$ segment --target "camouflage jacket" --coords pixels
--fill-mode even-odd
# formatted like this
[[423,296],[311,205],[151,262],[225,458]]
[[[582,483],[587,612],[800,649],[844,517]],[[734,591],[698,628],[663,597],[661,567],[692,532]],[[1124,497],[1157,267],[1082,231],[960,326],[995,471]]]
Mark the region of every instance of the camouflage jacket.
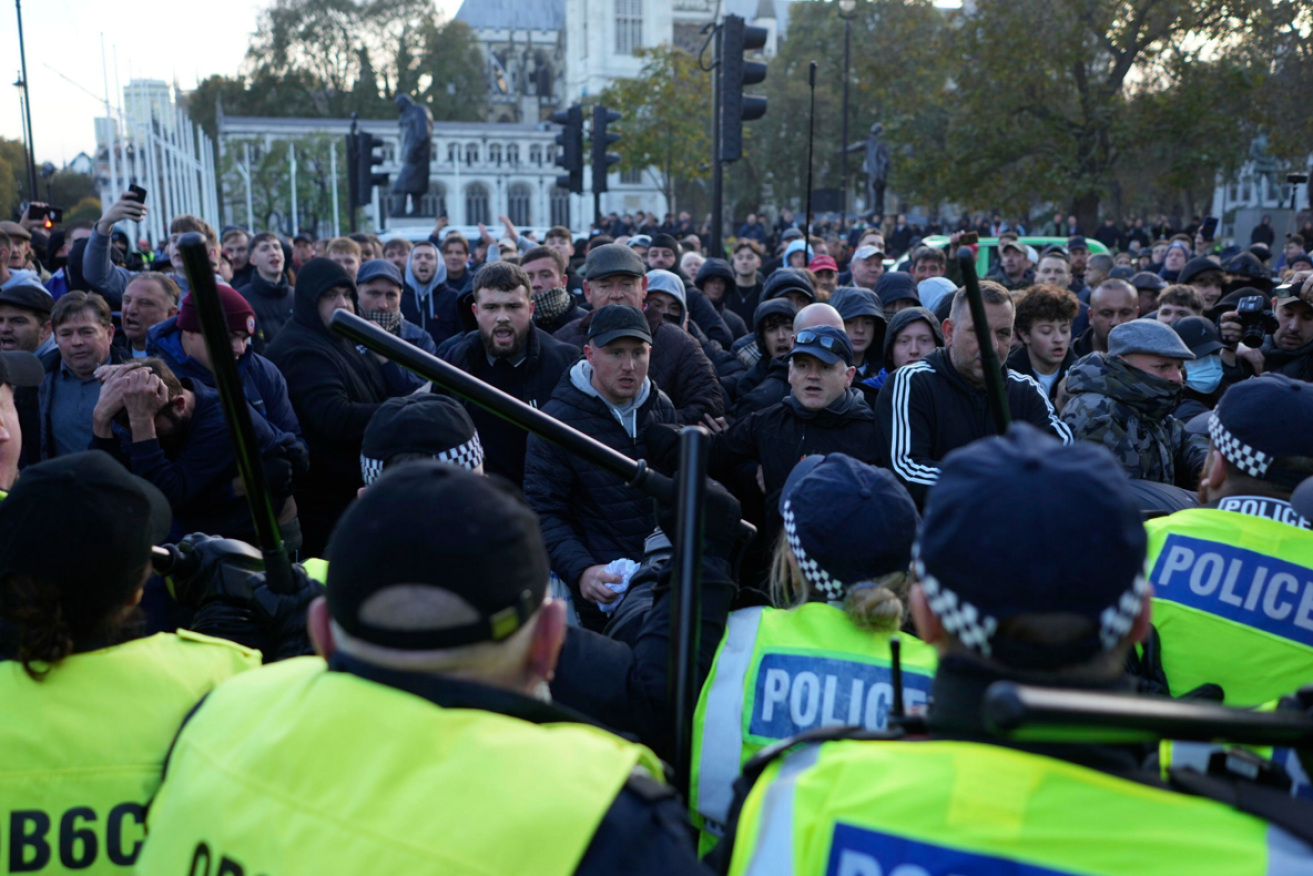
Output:
[[1195,485],[1207,451],[1207,436],[1187,434],[1183,423],[1170,414],[1180,398],[1181,387],[1138,369],[1118,358],[1096,353],[1085,357],[1073,364],[1067,376],[1067,390],[1073,395],[1060,414],[1076,439],[1102,443],[1116,456],[1130,477],[1191,488]]

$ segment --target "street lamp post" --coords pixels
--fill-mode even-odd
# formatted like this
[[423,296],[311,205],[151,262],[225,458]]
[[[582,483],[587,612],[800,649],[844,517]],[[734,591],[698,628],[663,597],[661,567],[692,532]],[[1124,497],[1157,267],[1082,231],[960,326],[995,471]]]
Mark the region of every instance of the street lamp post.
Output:
[[838,0],[840,16],[844,21],[844,48],[842,128],[842,137],[841,146],[842,206],[841,229],[845,226],[848,215],[849,184],[848,179],[848,137],[850,58],[850,44],[851,22],[855,17],[857,0]]
[[18,33],[20,53],[21,79],[15,85],[21,87],[23,98],[23,110],[28,153],[27,158],[27,173],[29,185],[28,201],[33,200],[39,197],[37,186],[37,171],[35,161],[35,153],[32,141],[33,133],[32,129],[30,93],[28,87],[29,79],[26,66],[24,41],[21,10],[21,0],[15,0],[16,6]]

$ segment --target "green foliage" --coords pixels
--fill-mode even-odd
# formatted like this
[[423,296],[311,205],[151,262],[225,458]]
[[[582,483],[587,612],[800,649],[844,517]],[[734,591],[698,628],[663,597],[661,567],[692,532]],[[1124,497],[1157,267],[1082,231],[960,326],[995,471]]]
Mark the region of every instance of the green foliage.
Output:
[[[275,141],[267,150],[263,139],[232,140],[225,143],[225,155],[220,167],[226,214],[239,224],[259,229],[272,228],[274,214],[286,211],[290,204],[290,166],[288,156],[289,143],[295,150],[297,161],[298,230],[319,237],[328,236],[332,230],[332,192],[331,147],[336,138],[314,136]],[[339,191],[339,228],[348,228],[346,158],[344,144],[337,141],[337,183]],[[251,164],[250,172],[254,223],[246,215],[245,182],[236,167],[244,162],[246,146],[250,146]],[[287,217],[280,215],[285,231]]]
[[215,136],[215,102],[221,100],[224,114],[239,116],[343,118],[355,112],[363,118],[395,118],[394,98],[397,93],[410,94],[439,120],[470,121],[482,119],[486,103],[482,53],[473,31],[462,21],[437,22],[430,0],[276,0],[262,12],[240,76],[209,78],[200,84],[190,101],[190,114],[211,136]]
[[26,192],[27,185],[25,149],[21,141],[0,137],[0,218],[9,219],[17,219],[20,200],[26,200],[28,196]]
[[65,212],[63,225],[67,227],[75,222],[95,222],[103,214],[103,208],[99,198],[92,196],[88,196],[81,199]]
[[711,173],[708,163],[711,147],[711,74],[701,69],[697,58],[680,49],[665,45],[642,49],[637,53],[644,63],[639,77],[614,81],[599,95],[598,102],[622,114],[622,119],[610,127],[623,138],[616,145],[620,159],[619,170],[646,170],[655,174],[672,210],[677,210],[677,187],[708,179]]

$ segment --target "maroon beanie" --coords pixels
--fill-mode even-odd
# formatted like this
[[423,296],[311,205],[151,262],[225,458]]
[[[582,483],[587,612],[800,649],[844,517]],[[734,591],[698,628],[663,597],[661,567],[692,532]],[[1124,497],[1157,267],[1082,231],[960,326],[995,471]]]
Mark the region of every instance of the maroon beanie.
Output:
[[[217,283],[217,289],[224,314],[230,331],[246,331],[251,337],[255,335],[256,321],[255,314],[251,306],[243,296],[230,286]],[[198,333],[202,332],[201,321],[192,294],[188,293],[181,303],[176,325],[180,330]]]

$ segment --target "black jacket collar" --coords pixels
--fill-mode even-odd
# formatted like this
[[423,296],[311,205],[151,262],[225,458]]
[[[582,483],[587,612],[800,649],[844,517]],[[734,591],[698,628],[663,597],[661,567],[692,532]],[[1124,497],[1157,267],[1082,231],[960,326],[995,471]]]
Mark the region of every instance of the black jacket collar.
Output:
[[576,723],[606,729],[587,717],[568,708],[534,699],[508,690],[432,674],[398,671],[376,666],[338,651],[328,660],[328,670],[347,673],[371,682],[406,692],[444,708],[481,710],[519,719],[535,724]]

